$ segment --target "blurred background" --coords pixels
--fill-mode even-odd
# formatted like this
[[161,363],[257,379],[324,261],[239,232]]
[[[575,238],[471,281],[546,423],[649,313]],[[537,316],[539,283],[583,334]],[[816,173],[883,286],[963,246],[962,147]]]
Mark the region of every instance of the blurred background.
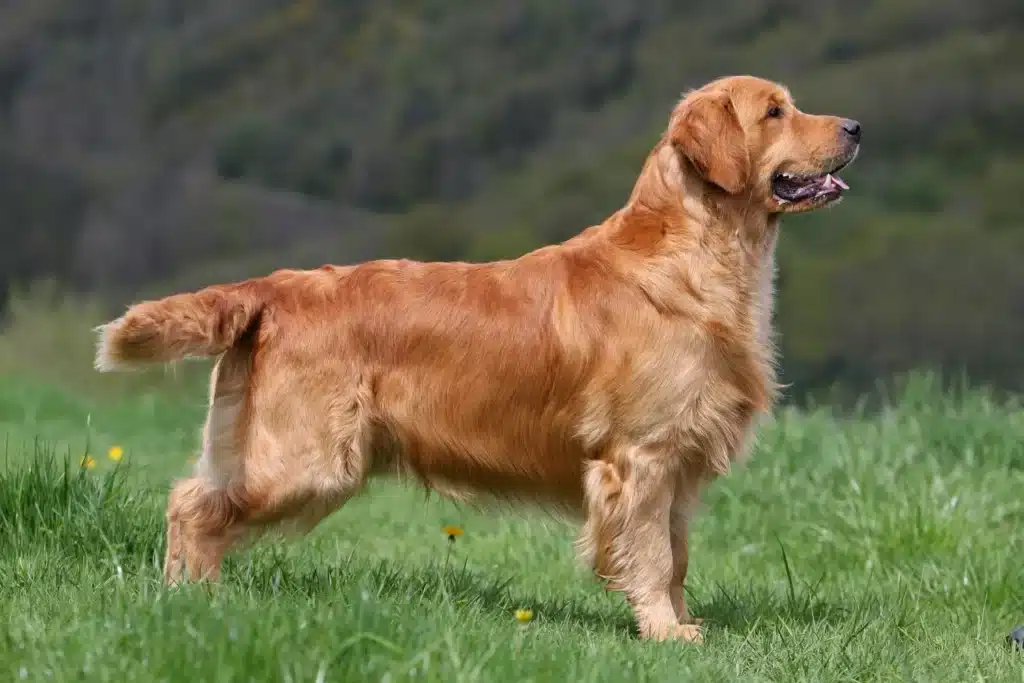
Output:
[[0,0],[0,312],[7,338],[23,338],[9,361],[23,368],[74,358],[79,372],[90,373],[88,327],[135,299],[295,267],[390,257],[479,260],[512,257],[546,243],[566,239],[621,206],[680,93],[723,74],[750,73],[786,82],[804,110],[857,118],[865,127],[863,153],[843,176],[853,189],[836,209],[783,221],[777,318],[790,399],[839,385],[854,392],[909,370],[932,369],[1013,390],[1024,388],[1024,80],[1024,4],[1019,0],[645,0],[145,0]]

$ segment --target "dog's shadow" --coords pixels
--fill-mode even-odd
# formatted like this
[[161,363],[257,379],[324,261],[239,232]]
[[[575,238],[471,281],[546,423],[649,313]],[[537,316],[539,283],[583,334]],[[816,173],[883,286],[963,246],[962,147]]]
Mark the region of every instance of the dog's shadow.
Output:
[[[637,637],[638,633],[631,613],[623,598],[615,593],[584,599],[567,597],[538,600],[520,587],[514,587],[514,579],[502,580],[464,567],[431,565],[410,567],[383,561],[371,566],[356,566],[350,562],[339,566],[297,567],[291,562],[265,556],[260,560],[228,565],[229,581],[247,592],[269,598],[282,595],[300,595],[304,597],[333,596],[356,590],[374,595],[379,599],[432,603],[449,602],[460,608],[472,607],[487,612],[511,615],[517,608],[530,607],[539,618],[592,632],[602,632],[611,635]],[[780,592],[753,586],[740,590],[717,585],[707,591],[690,592],[688,600],[692,613],[703,620],[710,629],[745,634],[759,626],[768,626],[773,622],[795,624],[836,624],[851,619],[851,610],[820,599],[811,587]]]
[[544,621],[575,625],[588,630],[622,634],[635,632],[631,616],[624,602],[620,606],[612,595],[607,601],[552,598],[540,600],[513,586],[518,578],[505,580],[461,566],[432,564],[413,567],[382,561],[369,566],[348,562],[340,566],[296,567],[293,563],[265,555],[257,560],[233,563],[229,558],[226,568],[226,581],[252,594],[269,598],[284,595],[299,595],[307,597],[368,593],[379,599],[437,604],[447,602],[459,608],[474,608],[493,613],[505,613],[510,620],[515,610],[526,607]]
[[774,624],[809,625],[835,625],[852,620],[856,610],[830,602],[819,597],[812,587],[779,591],[760,586],[748,586],[742,589],[729,586],[719,585],[705,588],[697,595],[688,597],[692,612],[714,628],[721,628],[734,633],[746,634],[758,627],[770,627]]

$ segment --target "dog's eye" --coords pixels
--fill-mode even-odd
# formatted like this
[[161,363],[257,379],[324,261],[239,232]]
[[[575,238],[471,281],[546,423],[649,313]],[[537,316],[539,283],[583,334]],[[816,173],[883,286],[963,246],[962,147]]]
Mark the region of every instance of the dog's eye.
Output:
[[783,114],[782,108],[778,106],[772,105],[769,109],[767,113],[767,118],[781,118]]

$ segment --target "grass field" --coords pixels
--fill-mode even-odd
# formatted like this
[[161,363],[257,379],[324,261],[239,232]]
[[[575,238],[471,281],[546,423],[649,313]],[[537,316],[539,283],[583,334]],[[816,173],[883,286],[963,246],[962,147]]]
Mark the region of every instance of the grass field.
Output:
[[[2,681],[704,681],[1024,681],[1024,657],[1007,649],[1006,634],[1024,615],[1024,410],[977,392],[952,397],[921,378],[872,416],[842,419],[824,411],[781,411],[767,427],[753,460],[711,488],[694,530],[689,588],[691,610],[709,625],[703,647],[639,642],[622,597],[605,592],[572,557],[573,526],[539,511],[479,512],[391,485],[377,484],[303,540],[260,545],[230,558],[223,584],[168,591],[161,586],[162,510],[167,484],[189,465],[204,407],[202,385],[185,380],[155,392],[143,381],[119,380],[119,390],[87,391],[70,375],[62,378],[57,360],[45,373],[23,373],[0,346],[0,434],[5,454],[0,470],[0,661]],[[465,533],[451,544],[441,527],[459,525]],[[533,621],[520,625],[512,614],[520,608],[533,610]],[[119,462],[106,457],[112,445],[124,450]],[[79,466],[85,453],[94,460],[91,469]]]

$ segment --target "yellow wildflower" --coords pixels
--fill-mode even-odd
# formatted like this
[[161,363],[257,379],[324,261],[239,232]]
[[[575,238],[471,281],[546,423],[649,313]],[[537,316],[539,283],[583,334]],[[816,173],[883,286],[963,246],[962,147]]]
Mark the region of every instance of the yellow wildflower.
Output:
[[456,538],[463,535],[463,530],[461,527],[454,525],[448,525],[442,528],[444,533],[448,536],[449,541],[454,542]]
[[88,455],[82,457],[80,464],[82,468],[88,469],[92,469],[95,467],[96,463],[95,459]]
[[517,609],[514,614],[516,620],[521,623],[525,624],[530,622],[533,618],[533,614],[532,610],[528,609]]
[[110,447],[107,454],[109,459],[116,462],[121,460],[124,452],[122,446],[115,445]]

